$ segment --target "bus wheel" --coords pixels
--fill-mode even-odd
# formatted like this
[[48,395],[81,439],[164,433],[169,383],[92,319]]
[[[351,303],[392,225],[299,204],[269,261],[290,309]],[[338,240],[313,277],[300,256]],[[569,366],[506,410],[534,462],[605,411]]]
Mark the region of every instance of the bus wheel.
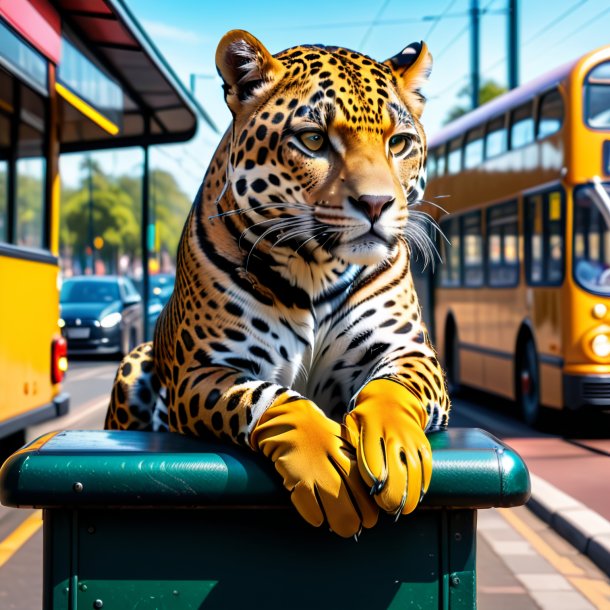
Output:
[[452,324],[446,335],[445,348],[445,364],[448,388],[450,394],[454,395],[458,394],[460,387],[459,362],[459,353],[457,332],[454,325]]
[[517,363],[516,395],[522,418],[528,425],[537,426],[541,423],[542,409],[540,405],[540,388],[537,356],[533,340],[529,339],[522,346]]

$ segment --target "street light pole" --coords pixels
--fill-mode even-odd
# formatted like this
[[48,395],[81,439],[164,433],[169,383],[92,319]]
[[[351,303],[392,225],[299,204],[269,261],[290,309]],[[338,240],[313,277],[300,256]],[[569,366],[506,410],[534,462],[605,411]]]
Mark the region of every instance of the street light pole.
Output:
[[94,260],[94,213],[93,190],[93,164],[91,154],[87,154],[88,180],[88,208],[89,213],[88,234],[89,263],[91,275],[95,275]]
[[471,101],[472,109],[479,107],[480,80],[480,12],[478,0],[471,0],[470,13],[471,11]]
[[212,74],[198,73],[191,73],[189,82],[190,86],[190,91],[193,96],[195,96],[196,84],[197,79],[213,79],[216,77]]
[[143,148],[144,157],[143,162],[142,189],[142,225],[141,238],[142,260],[142,295],[143,317],[143,337],[144,341],[149,341],[149,288],[150,284],[149,273],[149,241],[148,237],[149,233],[150,215],[149,200],[150,188],[149,157],[149,146],[147,143]]
[[508,83],[509,89],[513,89],[517,87],[519,83],[519,52],[518,45],[519,41],[518,18],[518,0],[509,0],[508,4],[507,27],[508,59]]

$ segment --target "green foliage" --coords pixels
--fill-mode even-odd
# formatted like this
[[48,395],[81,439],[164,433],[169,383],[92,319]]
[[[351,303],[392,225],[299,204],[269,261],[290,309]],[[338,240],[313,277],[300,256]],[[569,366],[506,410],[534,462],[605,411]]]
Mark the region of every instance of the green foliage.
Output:
[[43,221],[43,203],[44,199],[42,178],[26,174],[20,174],[17,178],[17,243],[28,246],[38,247],[42,247]]
[[[93,160],[89,169],[89,161],[85,159],[80,183],[77,189],[63,189],[60,213],[60,244],[63,252],[68,252],[84,266],[87,250],[90,245],[90,217],[93,222],[93,238],[102,237],[103,246],[96,250],[96,258],[104,260],[109,271],[117,271],[119,258],[125,254],[132,263],[139,256],[141,237],[141,208],[142,186],[141,178],[127,175],[107,176]],[[150,174],[149,214],[151,222],[155,223],[158,234],[155,245],[159,250],[167,253],[174,259],[183,225],[191,205],[189,198],[182,192],[173,176],[164,170],[153,170]]]
[[[465,85],[458,93],[458,98],[462,99],[464,98],[468,100],[468,103],[457,105],[451,108],[444,119],[443,124],[446,124],[466,114],[472,110],[469,104],[471,93],[471,89],[470,85]],[[495,81],[490,79],[482,83],[479,90],[479,100],[480,106],[499,96],[507,91],[506,87],[499,84]]]

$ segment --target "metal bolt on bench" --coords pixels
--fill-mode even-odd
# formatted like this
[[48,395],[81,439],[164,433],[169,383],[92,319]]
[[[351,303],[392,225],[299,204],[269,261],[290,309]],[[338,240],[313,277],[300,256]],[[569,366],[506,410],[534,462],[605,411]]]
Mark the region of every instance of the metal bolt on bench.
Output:
[[43,607],[48,610],[204,609],[263,608],[271,610],[366,608],[370,610],[411,608],[456,610],[476,608],[476,511],[483,508],[516,506],[527,502],[530,487],[528,470],[518,454],[490,434],[478,429],[454,429],[431,435],[434,468],[432,482],[421,508],[397,521],[383,515],[375,528],[363,531],[358,541],[342,539],[322,528],[312,528],[301,519],[291,505],[274,472],[256,456],[233,447],[170,434],[141,432],[67,431],[43,436],[12,456],[0,470],[0,501],[7,506],[44,508],[44,578]]

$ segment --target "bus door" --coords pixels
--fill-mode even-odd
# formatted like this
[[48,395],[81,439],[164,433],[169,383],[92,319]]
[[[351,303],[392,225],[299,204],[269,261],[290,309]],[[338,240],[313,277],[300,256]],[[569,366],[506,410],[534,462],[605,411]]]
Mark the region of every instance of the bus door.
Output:
[[484,387],[484,373],[483,368],[484,356],[480,349],[482,335],[485,331],[482,313],[481,290],[484,284],[484,263],[482,211],[478,210],[460,216],[460,252],[462,272],[461,276],[462,288],[459,292],[461,298],[455,304],[459,342],[460,381],[470,385]]
[[515,339],[519,324],[523,318],[523,309],[519,304],[519,292],[518,213],[517,200],[492,205],[486,211],[486,262],[487,288],[483,291],[480,305],[481,333],[480,331],[481,346],[485,353],[484,370],[485,386],[502,395],[512,397],[514,389],[513,370]]

